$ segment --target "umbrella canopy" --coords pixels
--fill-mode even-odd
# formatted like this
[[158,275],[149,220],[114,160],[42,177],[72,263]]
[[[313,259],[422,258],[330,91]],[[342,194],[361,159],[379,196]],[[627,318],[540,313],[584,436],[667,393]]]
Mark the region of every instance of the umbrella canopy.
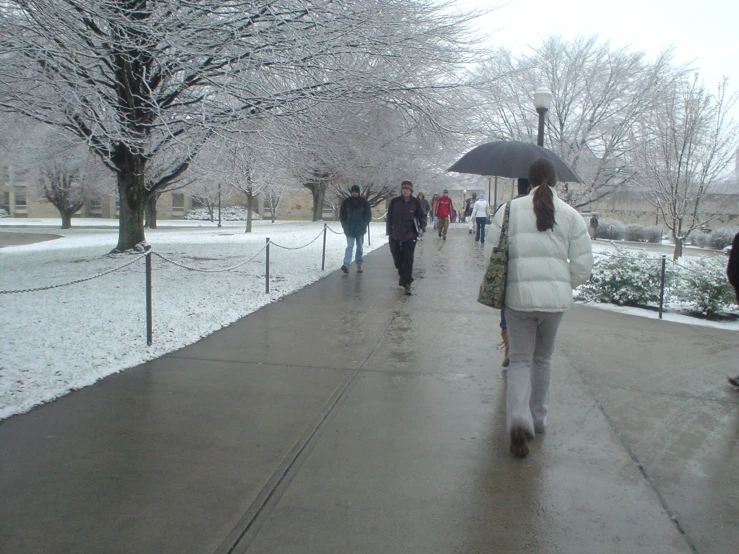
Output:
[[446,171],[480,175],[516,178],[528,178],[528,168],[535,159],[542,157],[548,158],[554,163],[559,181],[566,182],[584,182],[569,165],[556,154],[549,150],[533,144],[516,141],[495,141],[478,146],[467,153]]

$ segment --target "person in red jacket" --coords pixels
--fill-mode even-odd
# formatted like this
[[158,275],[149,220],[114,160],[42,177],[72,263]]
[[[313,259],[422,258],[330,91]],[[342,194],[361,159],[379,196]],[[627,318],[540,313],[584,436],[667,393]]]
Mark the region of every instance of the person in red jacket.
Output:
[[448,190],[445,189],[441,198],[437,201],[435,214],[438,219],[438,228],[439,236],[446,240],[448,228],[454,211],[454,207],[451,199],[449,196]]
[[[734,237],[729,257],[727,268],[727,272],[728,280],[735,290],[737,303],[739,304],[739,232]],[[730,384],[739,388],[739,374],[735,377],[729,377]]]

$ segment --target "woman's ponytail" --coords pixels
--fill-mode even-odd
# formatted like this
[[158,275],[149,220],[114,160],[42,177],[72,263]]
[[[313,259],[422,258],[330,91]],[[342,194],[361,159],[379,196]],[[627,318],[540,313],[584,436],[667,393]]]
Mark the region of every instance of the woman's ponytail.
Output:
[[555,214],[552,187],[556,185],[557,181],[556,170],[553,163],[548,158],[538,158],[531,165],[528,172],[529,180],[532,187],[538,187],[534,193],[533,198],[533,206],[537,221],[537,227],[538,231],[543,232],[553,228],[555,224]]

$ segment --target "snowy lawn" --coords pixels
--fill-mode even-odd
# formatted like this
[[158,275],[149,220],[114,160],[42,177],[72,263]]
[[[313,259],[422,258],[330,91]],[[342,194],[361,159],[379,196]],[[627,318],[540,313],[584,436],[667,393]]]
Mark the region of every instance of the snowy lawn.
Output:
[[[0,219],[0,232],[11,231],[6,226],[21,224],[27,227],[16,231],[63,235],[61,239],[0,249],[0,291],[41,288],[87,278],[130,264],[113,273],[77,284],[28,293],[0,294],[0,324],[4,332],[0,356],[0,420],[90,384],[101,378],[189,345],[267,304],[312,283],[340,267],[346,243],[343,234],[327,233],[326,270],[321,272],[323,223],[254,221],[252,234],[244,234],[244,222],[225,222],[220,229],[208,221],[161,221],[159,229],[147,231],[147,240],[157,254],[184,266],[202,271],[191,271],[153,255],[153,345],[146,344],[145,281],[145,261],[141,255],[107,255],[117,242],[117,222],[108,220],[83,221],[101,228],[58,229],[58,220],[12,220]],[[365,253],[386,244],[383,221],[372,223],[372,246],[365,245]],[[273,243],[270,249],[270,294],[265,293],[265,240],[268,236]],[[339,222],[328,222],[330,228],[341,233]],[[276,247],[298,248],[316,239],[310,246],[295,250]]]

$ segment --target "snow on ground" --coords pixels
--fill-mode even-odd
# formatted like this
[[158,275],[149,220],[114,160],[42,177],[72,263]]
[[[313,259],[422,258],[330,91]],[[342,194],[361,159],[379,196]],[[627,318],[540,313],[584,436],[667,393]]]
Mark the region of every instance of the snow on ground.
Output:
[[[0,291],[48,287],[86,278],[130,264],[111,274],[69,286],[20,294],[0,294],[0,324],[3,330],[0,354],[0,420],[92,383],[108,375],[187,346],[267,304],[310,284],[341,266],[345,242],[343,235],[327,232],[326,270],[321,272],[321,260],[323,223],[254,221],[252,234],[244,234],[244,222],[224,222],[222,228],[205,221],[160,221],[158,230],[147,230],[147,238],[155,253],[186,267],[201,269],[193,272],[153,256],[153,345],[146,345],[145,290],[144,259],[137,255],[107,255],[117,242],[117,220],[73,220],[73,229],[59,230],[59,219],[0,219],[0,232],[12,231],[61,235],[59,239],[22,246],[0,248]],[[664,320],[739,330],[739,322],[719,323],[666,313]],[[270,252],[270,294],[265,294],[265,238],[276,244],[294,249],[317,239],[304,249],[284,250],[273,245]],[[372,224],[372,246],[365,245],[366,253],[386,244],[383,221]],[[656,318],[656,312],[594,303],[591,307]],[[598,240],[593,249],[605,251],[614,247]],[[340,224],[331,221],[329,227],[340,233]]]
[[[346,243],[343,235],[327,231],[326,270],[321,271],[323,223],[254,221],[252,234],[244,233],[244,222],[225,222],[220,229],[210,222],[161,221],[159,229],[146,231],[147,240],[155,253],[181,265],[202,270],[192,272],[153,255],[153,345],[146,345],[145,262],[141,255],[107,255],[117,242],[116,222],[95,219],[95,228],[58,229],[58,220],[13,220],[22,224],[33,223],[37,229],[22,228],[17,231],[62,235],[56,240],[0,249],[0,291],[48,287],[90,277],[129,264],[116,272],[77,284],[28,293],[0,294],[0,324],[4,332],[0,355],[0,420],[92,383],[108,375],[189,345],[267,304],[304,287],[340,267]],[[371,226],[372,246],[365,245],[365,253],[386,244],[383,221]],[[265,293],[265,238],[272,240],[270,251],[270,294]],[[7,232],[12,220],[0,219],[0,232]],[[328,228],[341,233],[340,223],[331,221]],[[280,249],[277,245],[295,249],[317,239],[307,247],[295,250]],[[229,271],[214,271],[239,266]]]

